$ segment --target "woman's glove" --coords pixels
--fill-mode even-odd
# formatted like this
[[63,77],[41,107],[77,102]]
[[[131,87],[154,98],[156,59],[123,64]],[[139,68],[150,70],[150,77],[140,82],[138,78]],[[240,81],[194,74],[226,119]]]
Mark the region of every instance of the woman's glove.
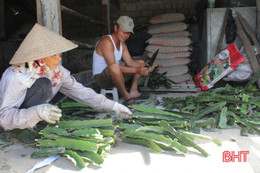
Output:
[[39,115],[41,119],[47,122],[52,124],[56,123],[57,120],[58,122],[61,116],[62,116],[61,111],[59,108],[50,104],[40,104],[42,105],[38,105],[37,108],[38,115]]
[[127,107],[123,105],[118,103],[119,102],[116,102],[113,107],[112,110],[113,111],[115,112],[118,118],[122,119],[131,118],[129,117],[133,114],[132,113]]

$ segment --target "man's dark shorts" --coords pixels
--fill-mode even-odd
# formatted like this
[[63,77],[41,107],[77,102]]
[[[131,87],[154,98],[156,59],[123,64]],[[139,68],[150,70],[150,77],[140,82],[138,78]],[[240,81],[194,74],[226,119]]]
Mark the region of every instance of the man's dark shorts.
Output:
[[[108,71],[108,67],[106,68],[102,71],[103,72],[94,76],[95,84],[96,82],[97,86],[103,89],[109,89],[115,87],[113,83],[112,82],[111,78]],[[124,74],[123,72],[124,81],[127,82],[131,79],[133,78],[134,74]]]

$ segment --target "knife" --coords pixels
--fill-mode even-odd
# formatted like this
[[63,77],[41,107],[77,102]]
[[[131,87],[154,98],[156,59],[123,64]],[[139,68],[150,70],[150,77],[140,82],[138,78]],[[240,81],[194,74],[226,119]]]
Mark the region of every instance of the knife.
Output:
[[[159,50],[158,48],[156,51],[157,52],[154,52],[152,56],[146,63],[145,67],[149,67],[148,68],[152,67],[153,64],[158,54]],[[148,81],[149,81],[150,73],[151,72],[149,72],[146,78],[144,85],[144,87],[147,87]]]
[[159,50],[158,48],[153,54],[151,58],[147,61],[145,67],[151,67],[153,64],[158,54]]

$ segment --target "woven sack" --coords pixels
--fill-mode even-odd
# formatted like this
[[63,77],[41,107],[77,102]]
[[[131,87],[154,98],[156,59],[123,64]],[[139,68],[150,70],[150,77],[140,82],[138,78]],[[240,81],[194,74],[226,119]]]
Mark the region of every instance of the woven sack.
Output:
[[191,60],[187,58],[173,58],[175,59],[160,60],[156,59],[155,63],[154,64],[159,66],[161,68],[166,67],[170,67],[184,65],[188,65],[186,64],[190,63]]
[[173,32],[158,34],[153,34],[152,37],[187,37],[192,36],[190,35],[192,34],[187,31],[175,31],[177,32]]
[[152,24],[164,23],[173,22],[184,21],[185,19],[185,18],[184,14],[180,13],[165,13],[167,14],[163,14],[155,16],[151,18],[150,18],[149,22]]
[[[157,59],[166,59],[181,58],[186,58],[190,56],[192,54],[189,52],[177,52],[173,53],[158,53],[156,60]],[[151,57],[153,54],[154,53],[148,52],[147,55],[149,57]]]
[[184,74],[188,72],[188,70],[189,70],[187,66],[176,66],[174,67],[169,67],[163,68],[159,68],[159,72],[162,73],[167,72],[166,76],[169,77],[179,76]]
[[182,83],[188,81],[192,79],[191,75],[188,73],[178,76],[172,77],[167,78],[169,79],[176,83]]
[[186,30],[188,27],[188,25],[182,22],[174,22],[176,23],[171,23],[161,24],[151,25],[148,29],[148,33],[151,34],[155,34],[166,33],[180,31]]
[[186,37],[156,37],[154,38],[149,38],[147,41],[148,43],[152,45],[165,46],[187,46],[191,44],[191,42],[190,38]]
[[162,53],[167,53],[182,52],[193,51],[191,50],[193,49],[188,46],[160,46],[152,45],[148,45],[145,49],[149,52],[155,52],[158,48],[159,50],[159,52]]

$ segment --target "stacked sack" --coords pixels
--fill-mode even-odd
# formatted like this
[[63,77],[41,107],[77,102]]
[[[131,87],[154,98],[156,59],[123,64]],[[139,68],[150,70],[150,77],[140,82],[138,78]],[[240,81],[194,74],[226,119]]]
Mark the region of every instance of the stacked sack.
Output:
[[189,46],[191,43],[190,37],[189,39],[190,33],[185,29],[189,28],[187,24],[183,22],[185,18],[184,14],[178,13],[168,13],[152,17],[149,22],[152,24],[148,29],[148,33],[153,36],[146,41],[150,44],[146,47],[146,51],[148,51],[147,56],[151,57],[156,50],[159,49],[159,52],[154,65],[159,65],[159,69],[160,73],[167,72],[167,77],[173,81],[177,83],[181,83],[192,79],[191,75],[188,72],[189,70],[187,65],[190,63],[191,48]]

